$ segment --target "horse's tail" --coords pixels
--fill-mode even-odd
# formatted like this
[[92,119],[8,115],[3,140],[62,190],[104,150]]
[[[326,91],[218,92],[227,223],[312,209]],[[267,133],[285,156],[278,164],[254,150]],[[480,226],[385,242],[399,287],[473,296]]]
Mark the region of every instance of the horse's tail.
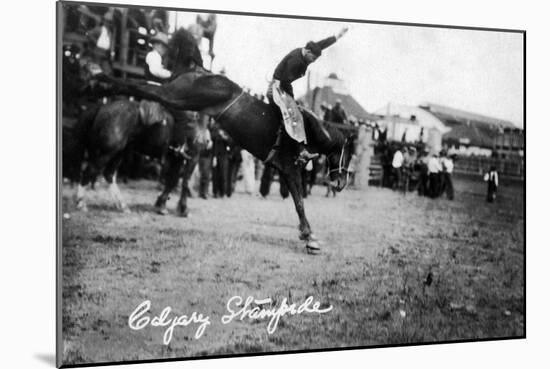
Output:
[[114,86],[114,91],[119,94],[132,96],[158,102],[168,108],[181,109],[181,106],[167,95],[162,85],[155,85],[138,81],[127,80],[113,77],[102,74],[102,75],[96,77],[98,80],[110,83]]

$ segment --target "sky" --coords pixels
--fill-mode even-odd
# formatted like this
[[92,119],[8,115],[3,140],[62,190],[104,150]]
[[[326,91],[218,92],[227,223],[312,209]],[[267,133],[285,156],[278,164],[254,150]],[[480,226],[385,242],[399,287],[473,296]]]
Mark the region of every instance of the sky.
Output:
[[[523,34],[513,33],[357,23],[233,15],[218,15],[218,25],[214,49],[216,56],[212,68],[215,73],[224,67],[229,78],[241,85],[248,87],[255,93],[264,93],[278,62],[292,49],[303,46],[310,40],[316,41],[336,34],[344,26],[350,27],[348,33],[325,51],[317,61],[309,66],[312,86],[321,85],[328,74],[334,72],[343,80],[350,94],[369,112],[377,111],[389,103],[413,105],[430,102],[510,121],[523,128]],[[195,20],[196,14],[178,12],[178,26],[187,25]],[[305,77],[293,83],[296,98],[306,92],[307,81]],[[204,38],[202,47],[206,47],[208,43]]]

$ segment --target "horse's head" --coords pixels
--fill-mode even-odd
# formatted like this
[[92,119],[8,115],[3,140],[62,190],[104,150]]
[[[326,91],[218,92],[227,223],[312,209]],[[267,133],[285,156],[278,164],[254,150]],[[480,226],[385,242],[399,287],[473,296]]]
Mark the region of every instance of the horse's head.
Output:
[[349,180],[350,168],[349,168],[352,157],[354,153],[354,135],[343,136],[342,142],[338,142],[327,156],[327,161],[328,175],[330,183],[337,191],[343,190],[346,186]]
[[172,70],[175,75],[191,71],[197,68],[203,68],[203,60],[195,38],[193,37],[192,33],[184,28],[181,28],[174,32],[169,42],[168,49],[166,56],[166,64],[168,69]]

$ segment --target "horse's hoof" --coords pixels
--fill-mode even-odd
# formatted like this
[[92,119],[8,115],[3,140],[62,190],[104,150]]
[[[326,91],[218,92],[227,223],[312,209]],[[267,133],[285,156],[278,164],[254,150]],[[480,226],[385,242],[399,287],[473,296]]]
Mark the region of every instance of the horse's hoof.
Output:
[[88,208],[85,202],[81,201],[78,201],[76,206],[77,210],[84,212],[87,212],[88,210]]
[[320,245],[318,241],[310,240],[306,243],[306,251],[309,253],[314,254],[320,252]]
[[300,234],[299,239],[303,241],[318,241],[318,238],[312,233],[308,235],[302,234]]
[[162,208],[156,208],[156,210],[157,214],[162,215],[166,215],[168,214],[168,210],[164,207]]
[[183,217],[185,218],[189,216],[189,212],[187,207],[179,206],[178,205],[177,212],[177,213],[179,217]]

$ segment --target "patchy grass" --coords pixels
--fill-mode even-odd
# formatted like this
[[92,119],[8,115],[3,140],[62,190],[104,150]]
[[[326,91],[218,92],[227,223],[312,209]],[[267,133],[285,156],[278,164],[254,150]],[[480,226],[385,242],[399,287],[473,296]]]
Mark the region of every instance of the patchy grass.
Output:
[[[435,200],[374,188],[363,191],[345,191],[334,198],[324,198],[324,188],[314,188],[314,195],[306,200],[306,210],[315,233],[323,243],[322,254],[309,256],[298,239],[297,220],[292,202],[273,195],[267,200],[237,192],[231,199],[190,199],[191,217],[159,216],[150,211],[158,189],[154,182],[140,181],[120,186],[134,213],[127,215],[116,212],[104,187],[89,193],[90,212],[86,213],[73,212],[72,188],[63,188],[63,211],[71,215],[63,221],[63,360],[65,364],[257,352],[520,336],[524,335],[524,226],[522,185],[502,186],[496,205],[484,202],[484,184],[468,179],[456,179],[456,201]],[[267,334],[267,321],[220,323],[228,299],[235,295],[273,298],[275,304],[286,298],[291,302],[302,302],[309,295],[334,310],[324,315],[283,316],[275,333]],[[212,323],[199,340],[195,339],[193,327],[177,328],[169,346],[162,345],[164,329],[148,327],[140,331],[132,331],[127,324],[128,317],[137,305],[147,299],[152,300],[152,313],[158,314],[166,306],[171,306],[178,315],[201,312],[210,316]],[[173,210],[177,199],[175,194],[168,204]]]

